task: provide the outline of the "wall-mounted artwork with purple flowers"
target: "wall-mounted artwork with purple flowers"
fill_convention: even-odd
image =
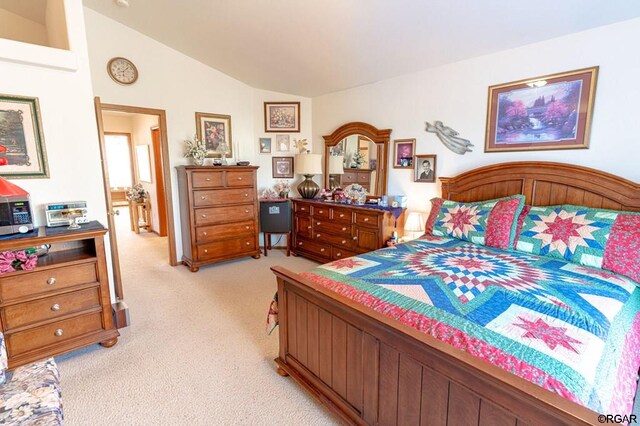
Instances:
[[[588,148],[592,112],[598,71],[598,67],[584,69],[508,83],[489,87],[485,152],[516,151]]]

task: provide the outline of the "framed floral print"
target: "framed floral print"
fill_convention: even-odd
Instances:
[[[15,178],[49,178],[49,173],[38,98],[13,95],[0,95],[0,176],[10,179]]]
[[[232,146],[231,115],[212,114],[196,112],[196,134],[199,140],[204,141],[207,152],[207,157],[221,157],[220,151],[225,149],[227,158],[233,157]]]
[[[489,87],[485,148],[485,152],[521,151],[588,148],[592,113],[595,94],[598,67],[577,70],[503,84]]]
[[[285,179],[289,179],[294,177],[294,157],[272,157],[272,177],[275,178]]]
[[[403,169],[413,169],[413,158],[415,150],[415,139],[398,139],[394,141],[394,160],[393,167]]]
[[[292,133],[300,132],[300,102],[264,102],[264,110],[265,132]]]

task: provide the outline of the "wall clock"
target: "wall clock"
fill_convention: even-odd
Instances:
[[[110,60],[107,65],[107,70],[110,77],[118,84],[129,85],[135,83],[138,78],[138,71],[134,64],[128,59],[121,57],[115,57]]]

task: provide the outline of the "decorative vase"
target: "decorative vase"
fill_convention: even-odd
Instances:
[[[204,165],[205,158],[203,157],[192,157],[192,159],[193,165],[197,166],[201,166]]]
[[[301,196],[306,199],[311,199],[315,197],[318,193],[321,188],[312,180],[313,176],[312,174],[305,174],[305,180],[300,183],[297,188],[298,191]]]

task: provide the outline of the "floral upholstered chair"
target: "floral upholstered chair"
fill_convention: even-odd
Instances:
[[[25,426],[29,425],[40,426],[63,425],[63,413],[58,369],[52,358],[17,368],[8,382],[5,374],[7,366],[7,354],[3,335],[0,332],[0,424],[8,426]]]

